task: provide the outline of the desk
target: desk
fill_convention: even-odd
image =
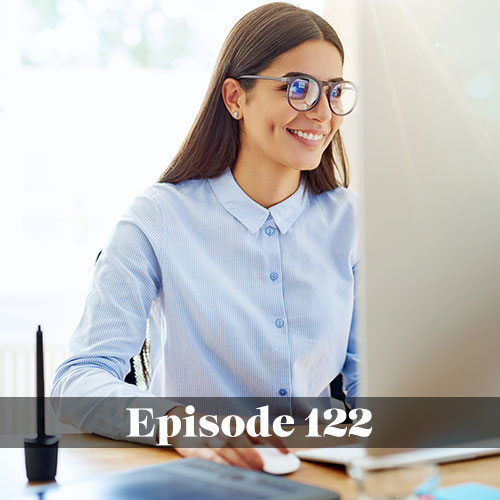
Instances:
[[[115,471],[155,464],[180,458],[174,450],[137,446],[127,443],[127,448],[60,448],[57,479],[60,484],[72,481],[80,480]],[[355,484],[347,475],[343,467],[303,461],[298,471],[285,477],[292,480],[336,491],[341,494],[342,500],[356,500]],[[474,481],[493,486],[500,487],[500,456],[496,456],[444,465],[440,467],[442,477],[442,486]],[[11,449],[0,449],[0,483],[2,487],[2,497],[23,491],[27,484],[24,462],[24,450],[19,448]],[[80,435],[72,437],[77,440],[85,440],[85,442],[105,445],[106,438],[90,435]]]

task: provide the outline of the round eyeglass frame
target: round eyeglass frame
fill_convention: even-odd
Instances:
[[[243,79],[261,79],[282,82],[286,82],[288,86],[287,89],[287,99],[290,106],[295,110],[301,112],[307,112],[314,108],[318,103],[322,95],[322,89],[326,86],[329,88],[328,103],[331,110],[336,116],[345,116],[351,113],[355,109],[358,98],[358,87],[354,82],[341,79],[330,81],[325,81],[319,80],[312,75],[302,75],[289,76],[281,77],[277,77],[254,75],[243,75],[235,78],[236,80]],[[292,82],[300,78],[314,81],[321,90],[315,100],[309,108],[305,109],[298,109],[291,104],[290,97],[290,89]],[[351,109],[346,113],[341,114],[335,111],[332,106],[330,97],[335,87],[343,83],[348,83],[355,89],[355,97]]]

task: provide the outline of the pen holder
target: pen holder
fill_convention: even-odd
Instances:
[[[42,436],[44,437],[29,438],[24,440],[25,456],[25,460],[27,477],[29,481],[51,481],[55,479],[57,468],[58,445],[59,439],[55,436]]]

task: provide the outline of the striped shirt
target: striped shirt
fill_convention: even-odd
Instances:
[[[140,351],[145,337],[147,319],[150,318],[152,374],[147,395],[169,397],[228,396],[328,396],[330,382],[342,371],[347,397],[355,397],[357,384],[356,316],[355,312],[356,268],[359,257],[357,195],[342,187],[315,196],[306,190],[303,181],[293,195],[268,209],[254,202],[236,183],[229,168],[223,175],[214,179],[190,180],[178,184],[160,183],[153,185],[134,201],[116,226],[97,263],[82,318],[70,342],[70,357],[57,369],[52,396],[141,396],[139,389],[122,381],[130,368],[129,360]]]

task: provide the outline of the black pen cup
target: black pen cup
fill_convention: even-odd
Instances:
[[[56,475],[57,469],[58,445],[59,441],[56,436],[43,436],[45,437],[29,438],[24,440],[26,472],[29,481],[53,481]]]

